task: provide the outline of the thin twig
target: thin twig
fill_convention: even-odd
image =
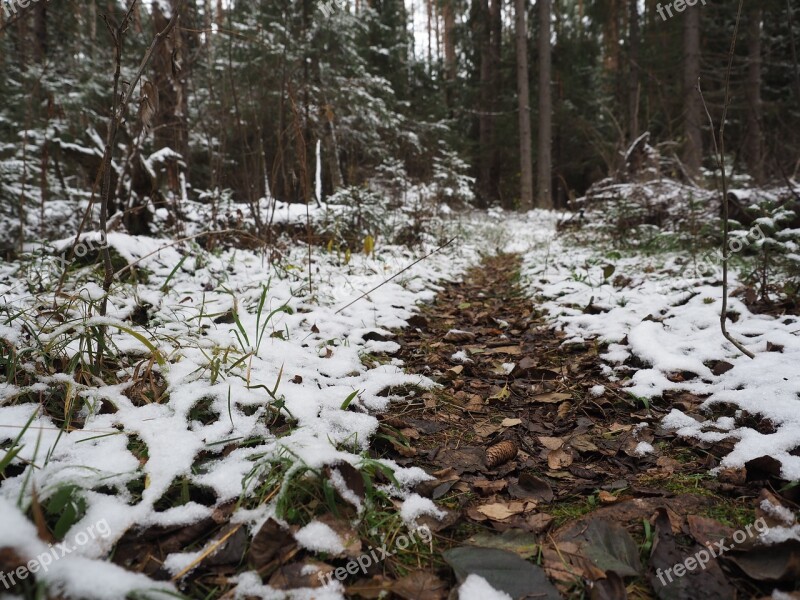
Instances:
[[[452,244],[458,238],[455,237],[409,265],[400,271],[373,288],[363,294],[345,306],[336,311],[334,314],[339,314],[348,308],[352,306],[380,288],[389,283],[407,271]]]
[[[711,126],[716,161],[721,173],[722,193],[723,246],[722,251],[723,258],[722,303],[720,318],[720,325],[723,336],[741,352],[753,360],[756,356],[729,333],[727,329],[729,244],[729,205],[727,181],[724,152],[724,132],[730,100],[730,82],[737,38],[740,23],[744,0],[739,0],[738,8],[725,78],[725,97],[723,107],[723,112],[719,130],[719,143],[714,132],[715,127],[698,79],[697,88]]]

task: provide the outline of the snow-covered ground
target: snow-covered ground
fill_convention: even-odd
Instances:
[[[463,237],[347,308],[349,304],[435,247],[430,245],[416,253],[397,247],[378,247],[373,255],[353,254],[347,263],[342,255],[313,250],[312,287],[308,285],[307,248],[295,248],[275,266],[253,251],[233,250],[211,253],[170,241],[109,233],[107,242],[127,263],[136,265],[139,283],[114,286],[106,318],[92,316],[102,292],[89,271],[70,280],[60,299],[70,306],[59,323],[48,310],[54,298],[37,299],[27,290],[32,274],[11,263],[0,266],[0,296],[5,306],[0,323],[0,337],[20,352],[19,367],[28,370],[28,385],[0,385],[0,445],[18,451],[13,463],[19,472],[0,483],[0,528],[3,542],[27,562],[49,551],[28,517],[34,492],[42,504],[67,485],[77,487],[85,505],[84,516],[70,528],[64,540],[65,555],[37,573],[37,579],[73,598],[123,597],[130,590],[175,590],[172,584],[153,581],[105,561],[117,541],[131,528],[190,525],[210,516],[216,507],[191,502],[164,511],[156,508],[157,501],[182,477],[215,493],[217,506],[231,500],[251,497],[281,462],[285,481],[301,468],[318,469],[344,461],[358,467],[378,425],[377,415],[394,399],[386,390],[403,386],[429,387],[428,379],[404,373],[398,361],[369,368],[361,358],[370,353],[392,353],[399,348],[388,330],[404,326],[418,304],[432,299],[441,280],[458,278],[465,269],[498,248],[527,249],[538,232],[552,233],[552,216],[541,230],[509,232],[502,213],[448,220],[446,229]],[[156,352],[163,364],[151,365],[166,385],[162,402],[133,402],[130,383],[109,385],[97,380],[80,384],[64,373],[44,371],[41,355],[61,347],[67,357],[85,354],[91,328],[106,325],[116,353],[145,361]],[[391,491],[403,504],[398,513],[410,524],[421,515],[439,513],[432,503],[406,491],[427,476],[423,471],[386,462],[403,488]],[[68,429],[47,413],[35,399],[65,385],[83,425]],[[275,512],[277,497],[255,509],[238,511],[231,519],[254,532]],[[197,552],[169,556],[165,565],[177,574],[197,556]],[[288,432],[277,438],[267,425],[280,413],[293,424]],[[58,273],[46,257],[36,266],[36,281]],[[202,422],[191,417],[201,405],[219,418]],[[129,450],[132,441],[146,445],[146,462]],[[128,485],[143,479],[141,497],[133,496]],[[131,316],[146,311],[147,325],[134,325]],[[103,535],[89,535],[101,524]],[[200,453],[213,458],[197,463]]]
[[[398,349],[388,330],[406,326],[417,303],[430,301],[442,280],[457,278],[483,255],[502,250],[524,254],[523,275],[533,298],[542,298],[553,324],[565,331],[567,344],[595,339],[608,343],[606,375],[640,398],[656,399],[667,390],[682,390],[707,398],[704,405],[732,404],[736,416],[700,421],[674,409],[662,425],[710,442],[730,437],[738,441],[722,466],[735,466],[767,454],[780,461],[785,479],[800,479],[800,458],[790,453],[800,445],[799,318],[756,316],[734,297],[729,308],[740,316],[729,328],[756,356],[755,361],[740,355],[717,331],[722,289],[713,280],[689,278],[684,256],[607,258],[588,248],[569,245],[554,233],[558,215],[538,211],[522,216],[495,211],[451,218],[444,227],[460,239],[347,308],[349,304],[435,247],[431,244],[415,253],[398,247],[379,245],[372,257],[354,253],[350,258],[314,249],[310,289],[307,248],[293,248],[275,266],[258,253],[238,249],[211,253],[171,241],[110,234],[107,241],[126,262],[136,264],[139,282],[115,286],[106,319],[93,316],[101,292],[90,272],[67,286],[61,300],[70,306],[62,323],[54,319],[51,300],[32,297],[17,264],[0,265],[1,338],[16,349],[34,348],[18,360],[31,379],[29,385],[0,384],[0,458],[15,449],[16,474],[0,482],[0,530],[3,544],[27,561],[55,552],[38,537],[36,526],[28,518],[34,493],[42,503],[66,485],[78,486],[86,512],[66,533],[62,552],[35,576],[73,599],[121,597],[132,590],[177,590],[176,586],[126,571],[105,560],[117,541],[132,528],[190,525],[210,516],[215,507],[193,502],[159,511],[156,502],[182,477],[213,492],[217,505],[239,498],[251,498],[280,462],[284,481],[303,468],[318,469],[344,461],[358,467],[378,425],[377,415],[394,400],[389,388],[432,385],[426,378],[404,373],[398,360],[379,366],[362,358],[371,353],[392,353]],[[152,365],[165,384],[163,402],[133,402],[128,383],[109,385],[45,370],[39,356],[60,347],[68,357],[85,353],[90,329],[105,324],[118,354],[149,359],[155,350],[163,365]],[[391,491],[401,503],[400,514],[411,527],[417,517],[438,512],[434,504],[407,491],[426,476],[423,471],[386,462],[402,487]],[[44,410],[37,399],[64,385],[82,420],[81,427],[67,429]],[[254,534],[276,511],[277,496],[255,508],[239,509],[231,518]],[[342,546],[325,524],[311,524],[297,533],[302,546]],[[240,593],[279,598],[253,572],[239,576]],[[775,432],[762,434],[736,420],[744,412],[771,420]],[[199,552],[172,554],[165,563],[174,575],[186,568]],[[293,426],[277,437],[267,425],[279,414]],[[201,403],[219,418],[203,422],[192,417]],[[726,360],[734,368],[716,376],[709,365]],[[146,445],[146,462],[129,449],[133,441]],[[131,495],[129,483],[144,480],[141,496]],[[134,325],[131,318],[145,310],[147,325]],[[342,597],[336,585],[324,589],[325,597]],[[634,370],[624,364],[634,358],[647,366]],[[470,590],[483,594],[482,582],[474,581]]]
[[[744,356],[720,334],[719,318],[722,302],[722,288],[718,277],[694,277],[691,256],[671,253],[654,256],[607,257],[596,249],[566,245],[564,238],[557,238],[545,252],[540,247],[526,254],[524,271],[532,296],[540,297],[554,325],[566,333],[565,344],[596,340],[609,344],[603,356],[609,380],[621,381],[626,390],[638,398],[656,399],[669,390],[681,390],[707,399],[700,407],[710,415],[713,408],[724,404],[732,416],[700,420],[674,408],[661,425],[682,435],[714,443],[726,438],[737,440],[734,450],[724,458],[720,467],[740,467],[752,459],[768,455],[780,461],[785,480],[800,480],[800,456],[791,453],[800,446],[800,318],[793,316],[776,317],[752,314],[738,297],[729,297],[728,312],[737,316],[728,326],[730,333],[756,355],[754,360]],[[745,414],[760,417],[772,424],[774,431],[765,434],[743,424]],[[729,364],[729,370],[719,369],[713,372],[719,360]],[[736,290],[739,285],[733,273],[729,289]]]

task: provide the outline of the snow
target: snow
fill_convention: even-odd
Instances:
[[[453,362],[465,364],[473,362],[465,350],[460,350],[455,353],[450,357]]]
[[[765,513],[771,517],[781,520],[785,526],[790,526],[796,522],[796,518],[793,512],[787,508],[783,506],[773,504],[769,499],[763,499],[759,506]]]
[[[306,248],[288,248],[278,267],[257,252],[227,249],[207,253],[191,243],[110,232],[106,241],[120,257],[148,276],[135,283],[114,282],[105,319],[97,317],[96,304],[103,295],[90,268],[78,272],[63,291],[73,304],[62,323],[42,318],[20,272],[0,264],[0,298],[23,317],[0,324],[0,338],[17,348],[30,345],[29,331],[38,331],[41,343],[62,349],[66,358],[81,358],[93,326],[106,325],[113,347],[130,356],[150,357],[150,343],[163,358],[163,364],[141,365],[163,380],[165,388],[161,401],[136,397],[130,368],[128,382],[77,381],[34,368],[36,355],[27,367],[38,376],[28,384],[0,383],[0,445],[16,441],[15,474],[0,481],[0,526],[4,544],[28,559],[48,550],[27,518],[33,488],[44,503],[64,485],[78,486],[87,511],[64,538],[73,546],[81,533],[105,522],[109,535],[97,536],[54,563],[41,579],[70,598],[95,598],[110,590],[119,598],[134,590],[174,588],[104,562],[118,540],[130,530],[158,527],[182,528],[208,518],[219,505],[241,498],[252,499],[280,461],[287,466],[283,476],[345,463],[359,468],[379,424],[377,416],[394,402],[408,401],[395,390],[431,388],[432,380],[404,372],[390,330],[407,325],[418,304],[432,301],[442,281],[458,279],[490,247],[523,253],[523,282],[567,345],[595,340],[604,347],[602,373],[625,391],[669,412],[659,425],[677,434],[709,442],[732,440],[735,445],[719,467],[737,467],[766,454],[780,461],[784,479],[800,480],[800,441],[799,318],[755,315],[735,296],[728,305],[739,316],[728,328],[757,358],[743,357],[718,331],[722,297],[718,276],[696,273],[687,257],[676,254],[608,257],[556,237],[557,213],[535,211],[519,216],[496,209],[473,215],[451,214],[444,223],[445,233],[463,232],[458,242],[407,270],[402,276],[373,289],[436,247],[432,240],[414,252],[379,241],[372,255],[353,253],[349,260],[315,247],[309,286]],[[444,517],[433,502],[409,491],[430,477],[420,468],[383,460],[401,486],[384,488],[399,504],[399,515],[411,529],[422,516]],[[66,430],[39,405],[38,395],[69,384],[83,425]],[[329,526],[315,521],[295,532],[298,542],[310,551],[339,554],[344,543]],[[214,496],[209,505],[193,502],[159,511],[156,504],[177,481],[187,481]],[[334,205],[316,208],[264,199],[259,210],[276,209],[275,221],[304,222],[308,209],[316,220],[342,209]],[[238,574],[236,597],[283,598],[287,595],[264,585],[256,573]],[[276,498],[266,505],[237,508],[230,520],[252,531],[275,513]],[[701,418],[664,405],[663,395],[674,390],[702,397]],[[459,598],[506,598],[473,575],[460,587]],[[363,515],[365,503],[333,468],[330,484]],[[192,229],[210,221],[208,204],[183,202]],[[323,589],[292,592],[294,598],[342,598],[343,588],[337,582]],[[172,573],[180,572],[198,556],[194,552],[170,554],[165,566]],[[770,530],[771,539],[799,539],[798,524]],[[147,305],[148,326],[132,325],[131,314]],[[279,418],[291,426],[278,438],[269,425]],[[66,235],[51,245],[63,252],[75,239]],[[462,349],[451,356],[453,363],[469,363],[469,353]],[[655,452],[648,442],[640,442],[635,453],[641,456]],[[729,362],[734,368],[715,376],[713,364]],[[748,425],[754,415],[771,426],[757,430]],[[606,394],[607,386],[596,384],[589,391],[594,398]],[[135,482],[145,482],[139,498],[128,489]],[[604,273],[610,261],[622,281]],[[380,353],[388,360],[363,360]],[[134,448],[146,448],[146,461]]]
[[[411,494],[403,503],[400,511],[400,515],[403,520],[410,529],[416,529],[417,525],[416,520],[422,516],[432,516],[438,519],[444,518],[446,514],[443,510],[439,509],[430,499],[422,497],[417,494]]]
[[[531,297],[540,301],[553,327],[565,333],[565,344],[583,343],[591,339],[608,345],[602,356],[608,381],[620,381],[628,394],[658,404],[667,391],[684,391],[706,399],[699,408],[710,417],[700,421],[674,408],[662,421],[662,426],[683,436],[714,443],[729,438],[735,442],[734,450],[722,459],[720,468],[741,467],[750,460],[768,455],[781,462],[781,476],[788,481],[800,479],[800,457],[791,454],[800,444],[800,383],[796,366],[800,361],[800,320],[793,316],[776,317],[753,314],[735,295],[729,298],[728,309],[739,317],[728,325],[729,332],[755,354],[754,360],[744,356],[719,333],[719,322],[722,300],[718,273],[707,277],[695,273],[691,258],[672,253],[654,256],[621,256],[610,261],[598,250],[572,245],[555,236],[545,245],[531,249],[525,256],[523,272]],[[761,418],[775,430],[766,434],[744,424],[746,414]],[[610,262],[624,279],[618,282],[604,275],[604,266]],[[740,411],[735,418],[726,415],[714,419],[711,412],[725,407]],[[721,375],[713,374],[711,366],[720,360],[734,367]],[[735,273],[730,273],[730,290],[740,287]],[[592,305],[598,314],[585,313],[583,308]],[[635,360],[644,367],[631,368],[630,363]],[[768,351],[768,347],[780,347],[782,351]]]
[[[470,574],[459,588],[458,593],[459,600],[512,600],[510,594],[496,590],[482,577],[476,574]]]
[[[29,328],[40,331],[41,342],[62,348],[67,356],[80,358],[85,346],[79,341],[95,326],[106,325],[113,347],[134,357],[151,355],[142,338],[158,350],[165,363],[151,365],[167,386],[160,402],[136,400],[130,384],[77,383],[62,374],[42,375],[28,386],[0,385],[0,445],[19,438],[20,453],[12,463],[26,469],[0,482],[0,526],[5,544],[28,556],[42,552],[35,530],[15,505],[19,497],[26,511],[34,487],[43,503],[64,485],[76,485],[86,505],[86,514],[68,531],[67,540],[101,521],[108,525],[108,536],[94,539],[80,548],[81,569],[94,573],[93,591],[67,567],[79,554],[63,558],[65,567],[51,568],[47,582],[70,597],[91,598],[106,586],[121,598],[133,589],[170,588],[103,562],[117,541],[132,529],[154,527],[184,528],[209,517],[219,504],[251,495],[270,473],[275,460],[287,460],[293,469],[317,469],[347,461],[358,468],[378,426],[377,414],[403,398],[390,391],[430,387],[434,383],[425,377],[403,373],[401,361],[369,367],[361,358],[369,352],[391,356],[400,346],[389,338],[393,328],[406,326],[418,303],[431,301],[443,280],[456,278],[480,259],[481,235],[471,236],[424,261],[363,298],[359,297],[435,248],[429,244],[413,252],[379,242],[371,256],[354,253],[346,265],[335,253],[313,250],[313,294],[309,291],[306,248],[291,249],[281,265],[296,265],[295,269],[276,268],[256,252],[231,249],[209,254],[190,244],[111,232],[106,240],[116,254],[149,276],[132,285],[114,282],[107,317],[99,318],[90,306],[104,295],[89,270],[76,272],[63,291],[74,298],[69,322],[37,321],[32,298],[9,269],[0,280],[0,292],[5,304],[30,316],[3,324],[0,337],[16,346],[27,344]],[[430,477],[421,469],[383,461],[401,485],[386,490],[402,503],[401,515],[410,522],[423,515],[444,515],[430,501],[409,493],[410,488]],[[30,398],[69,381],[78,404],[83,425],[66,432]],[[176,482],[185,480],[214,496],[211,506],[193,502],[159,511],[155,505]],[[318,551],[337,552],[342,542],[319,522],[298,531],[299,542]],[[273,506],[238,509],[230,518],[252,530],[275,512]],[[503,231],[502,220],[466,219],[457,215],[449,228]],[[362,499],[350,491],[334,469],[333,486],[362,512]],[[197,556],[178,552],[167,559],[167,569],[178,573]],[[129,318],[137,306],[147,304],[148,326],[134,326]],[[268,426],[280,413],[292,426],[278,439]],[[277,209],[304,220],[305,209],[278,203]],[[128,485],[144,481],[141,497],[131,494]],[[235,309],[242,328],[222,317]],[[132,450],[134,441],[147,452],[144,461]],[[333,585],[325,597],[341,598],[341,590]],[[66,237],[55,245],[65,249],[75,238]],[[345,410],[342,403],[355,390],[357,394]],[[259,316],[258,306],[266,288],[264,308]],[[250,446],[237,446],[241,440],[255,440]],[[256,584],[243,576],[244,587]],[[283,594],[259,588],[261,594]]]
[[[590,393],[594,398],[600,397],[604,394],[606,390],[605,386],[601,385],[595,385],[590,389]]]
[[[295,539],[304,548],[317,552],[322,552],[334,555],[342,554],[345,550],[344,544],[338,534],[329,526],[321,522],[315,521],[302,528],[294,534]]]

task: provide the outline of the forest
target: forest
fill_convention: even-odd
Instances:
[[[150,598],[298,600],[752,599],[800,597],[800,1],[787,0],[0,0],[0,599],[129,600]]]

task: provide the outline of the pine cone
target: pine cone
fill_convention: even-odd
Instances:
[[[518,452],[518,446],[512,441],[504,441],[487,448],[485,462],[487,469],[492,469],[508,462],[516,457]]]

